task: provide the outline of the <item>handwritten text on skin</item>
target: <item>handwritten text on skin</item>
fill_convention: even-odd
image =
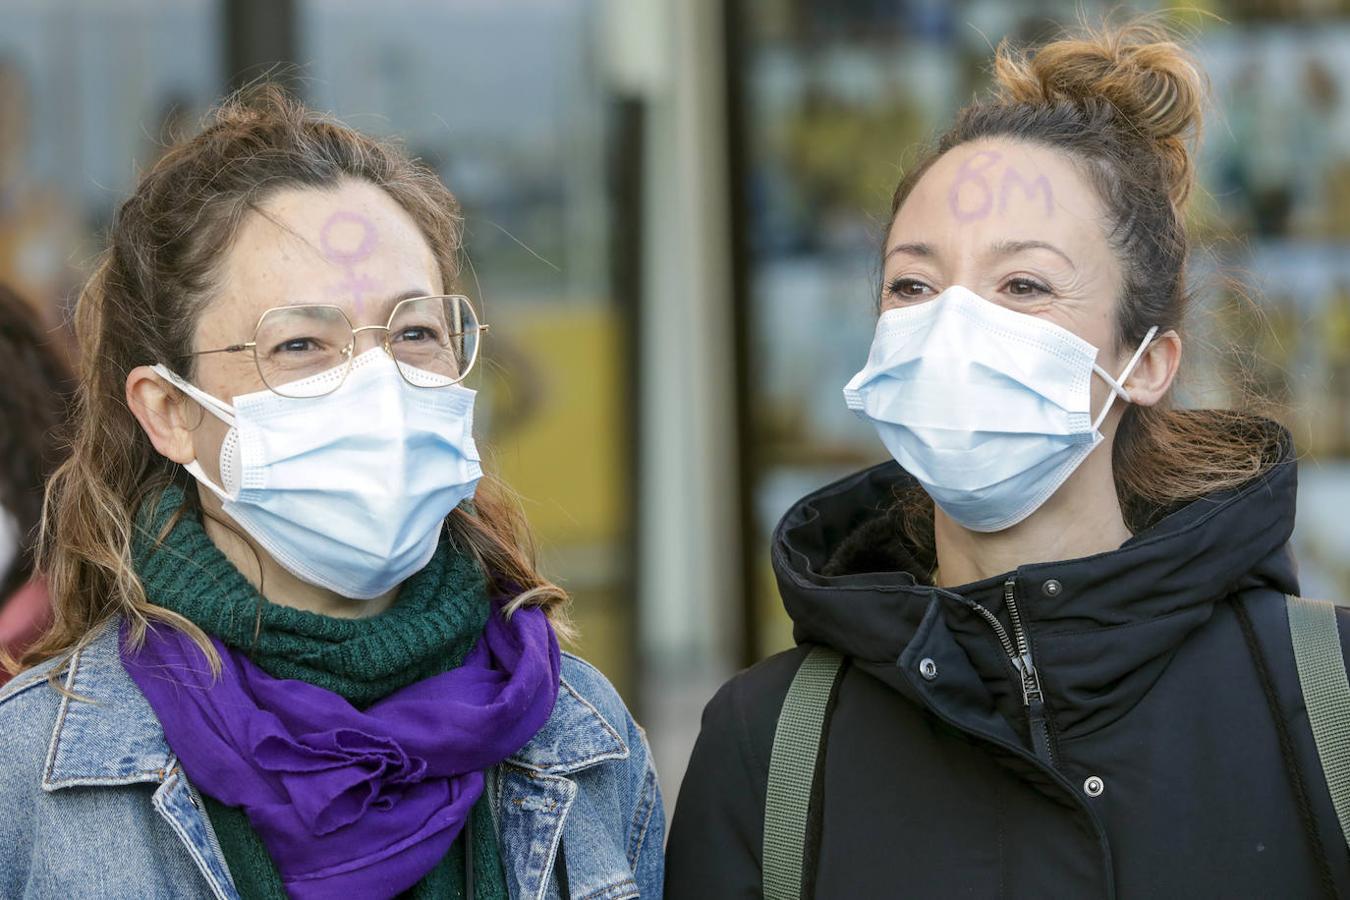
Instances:
[[[338,211],[328,218],[321,228],[319,238],[325,258],[344,269],[346,279],[334,288],[334,293],[350,294],[358,317],[365,315],[365,295],[380,286],[371,277],[358,273],[357,266],[369,258],[378,244],[378,232],[373,222],[361,213],[349,211]]]
[[[1004,168],[996,191],[988,176],[1003,158],[998,151],[984,150],[970,155],[959,166],[948,193],[949,208],[958,222],[969,223],[987,219],[996,209],[1000,215],[1006,212],[1009,196],[1014,187],[1020,188],[1027,201],[1032,201],[1038,196],[1043,199],[1046,217],[1053,215],[1054,203],[1052,186],[1044,174],[1028,180],[1015,166],[1008,165]]]

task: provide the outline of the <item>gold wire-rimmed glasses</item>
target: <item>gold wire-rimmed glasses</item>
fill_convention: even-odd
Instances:
[[[357,334],[366,331],[384,331],[381,347],[391,356],[404,380],[418,388],[446,387],[461,382],[476,362],[481,336],[489,326],[480,322],[469,299],[462,295],[432,295],[402,299],[392,308],[387,324],[355,327],[339,306],[324,304],[289,305],[270,308],[260,316],[251,341],[210,350],[194,351],[190,356],[251,351],[264,386],[280,396],[296,398],[320,397],[337,389],[350,373]],[[333,377],[312,378],[331,371]]]

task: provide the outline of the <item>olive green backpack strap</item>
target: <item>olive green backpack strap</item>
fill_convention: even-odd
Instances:
[[[765,810],[762,862],[763,889],[766,900],[798,900],[802,894],[806,836],[810,803],[829,700],[842,667],[843,657],[835,650],[816,646],[803,660],[790,685],[777,722],[769,768]]]
[[[1350,845],[1350,686],[1339,636],[1335,607],[1329,602],[1291,596],[1287,597],[1288,619],[1298,675],[1316,746],[1336,813],[1345,839]]]

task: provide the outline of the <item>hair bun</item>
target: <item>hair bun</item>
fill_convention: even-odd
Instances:
[[[1029,51],[1015,50],[1004,40],[996,52],[994,72],[998,99],[1006,103],[1054,104],[1064,102],[1086,105],[1103,102],[1113,107],[1125,126],[1155,146],[1169,178],[1169,193],[1178,205],[1187,197],[1195,178],[1191,151],[1201,132],[1202,106],[1208,82],[1189,52],[1174,41],[1170,30],[1155,22],[1144,20],[1060,38]]]

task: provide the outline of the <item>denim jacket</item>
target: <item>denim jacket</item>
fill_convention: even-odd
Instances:
[[[21,673],[0,691],[0,898],[83,899],[239,898],[197,790],[186,779],[149,704],[121,666],[113,621],[71,660],[62,681],[80,699],[67,698],[48,684],[51,662]],[[583,661],[564,654],[559,698],[550,719],[527,745],[488,774],[487,787],[511,900],[556,900],[560,895],[554,867],[562,843],[569,894],[575,900],[661,897],[665,818],[646,738],[604,676]]]

